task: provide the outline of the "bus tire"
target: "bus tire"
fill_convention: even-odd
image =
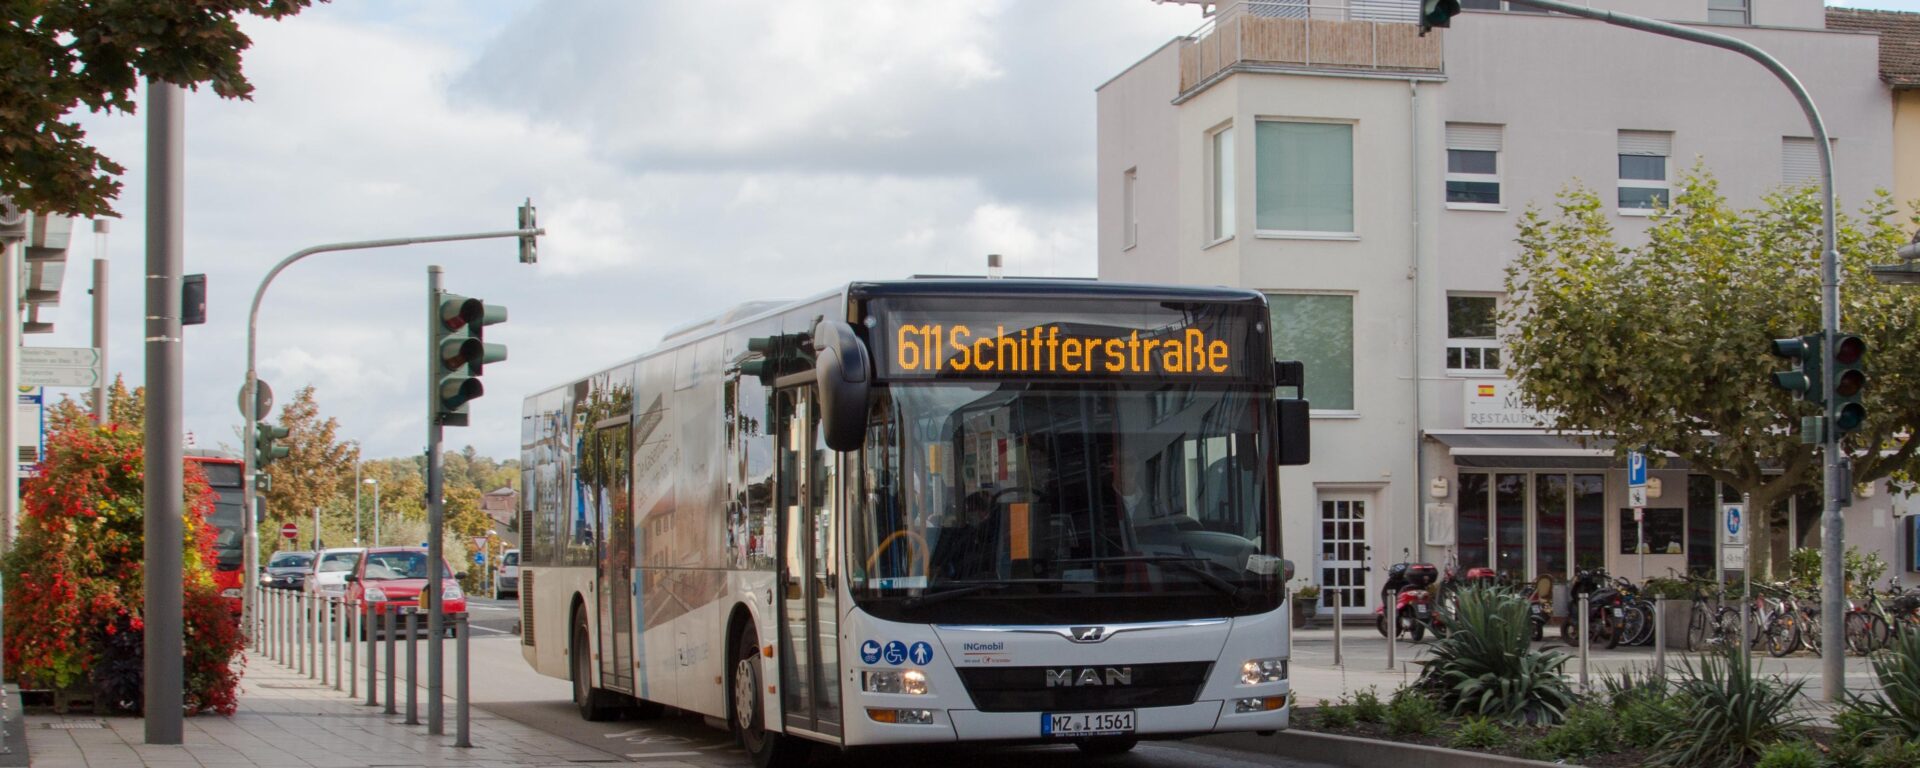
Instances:
[[[613,695],[609,692],[592,686],[591,656],[586,622],[584,615],[576,613],[569,651],[569,657],[573,681],[573,698],[584,720],[595,722],[611,720],[617,715],[619,710],[613,703]]]
[[[787,768],[803,764],[807,757],[807,742],[766,729],[763,699],[760,693],[764,688],[757,635],[751,626],[742,626],[735,644],[734,661],[728,685],[730,704],[729,725],[742,749],[747,752],[756,768]]]
[[[1137,746],[1139,738],[1129,736],[1112,736],[1110,737],[1095,737],[1075,742],[1075,746],[1083,753],[1090,756],[1112,756],[1127,753]]]

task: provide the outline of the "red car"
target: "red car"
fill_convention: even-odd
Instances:
[[[345,598],[351,606],[366,606],[366,613],[425,613],[420,592],[428,585],[428,553],[424,547],[384,547],[368,549],[355,565],[347,578]],[[464,613],[466,609],[465,597],[449,566],[443,561],[441,565],[442,614]]]

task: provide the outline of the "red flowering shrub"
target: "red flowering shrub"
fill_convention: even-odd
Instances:
[[[64,689],[84,683],[117,708],[137,708],[141,701],[144,566],[143,447],[139,432],[68,421],[49,434],[41,476],[25,481],[24,512],[13,549],[0,564],[7,588],[4,661],[23,687]],[[234,710],[237,676],[231,665],[238,658],[245,642],[212,581],[215,529],[205,521],[213,503],[210,490],[197,465],[185,465],[184,541],[186,700],[190,712],[211,708],[228,715]]]

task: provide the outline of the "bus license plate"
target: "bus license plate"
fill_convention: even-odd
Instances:
[[[1109,712],[1075,713],[1046,713],[1041,716],[1042,735],[1054,737],[1122,734],[1135,731],[1135,711],[1116,711]]]

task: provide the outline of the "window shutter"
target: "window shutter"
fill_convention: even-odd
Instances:
[[[1450,149],[1492,151],[1500,151],[1502,147],[1502,126],[1494,124],[1448,123],[1446,127],[1446,148]]]
[[[1794,137],[1784,137],[1782,145],[1782,182],[1788,185],[1795,186],[1817,183],[1820,178],[1820,166],[1816,143],[1812,138]]]
[[[1640,131],[1623,131],[1618,132],[1618,153],[1624,155],[1638,155],[1667,157],[1671,156],[1671,144],[1672,134],[1668,132]]]

